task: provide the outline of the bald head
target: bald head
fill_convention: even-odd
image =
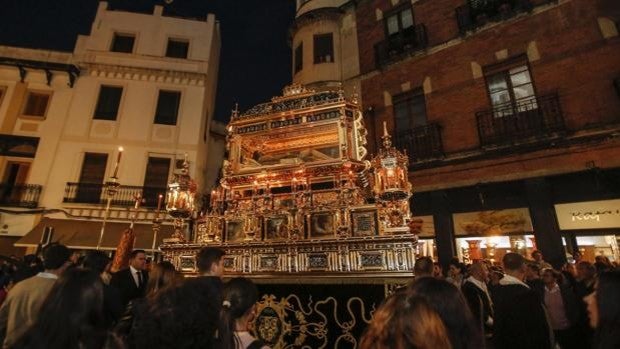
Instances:
[[[488,281],[488,270],[487,266],[483,262],[477,261],[470,266],[470,274],[475,278],[480,281],[484,282]]]

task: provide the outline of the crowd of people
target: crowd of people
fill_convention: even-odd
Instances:
[[[0,271],[0,340],[4,349],[42,348],[94,349],[175,348],[269,349],[264,343],[253,336],[249,329],[255,316],[259,293],[255,284],[247,278],[233,278],[224,283],[224,250],[212,247],[204,247],[196,254],[197,277],[185,278],[170,262],[148,263],[145,251],[137,249],[131,253],[128,267],[115,273],[110,273],[111,259],[102,251],[90,251],[81,257],[62,245],[53,244],[43,250],[43,259],[27,256],[19,268],[5,262]],[[361,349],[401,349],[538,348],[553,349],[588,348],[603,349],[620,348],[620,270],[603,258],[594,264],[582,260],[555,271],[536,250],[531,261],[516,253],[508,253],[503,257],[501,267],[483,260],[465,266],[457,260],[451,261],[445,278],[441,266],[428,257],[418,258],[412,282],[384,300],[358,342]]]
[[[422,349],[463,349],[478,348],[517,349],[561,349],[584,348],[607,349],[620,348],[620,269],[606,258],[599,256],[594,264],[577,259],[575,264],[568,263],[559,270],[553,269],[539,251],[533,251],[531,261],[517,253],[508,253],[503,256],[501,266],[493,265],[490,261],[480,260],[466,266],[455,258],[449,263],[448,274],[445,278],[441,267],[429,257],[418,258],[415,265],[415,278],[408,287],[401,289],[393,295],[378,309],[361,342],[361,349],[413,348]]]

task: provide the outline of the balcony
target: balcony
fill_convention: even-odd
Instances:
[[[0,183],[0,206],[20,207],[29,208],[36,208],[38,205],[40,194],[42,189],[42,185],[22,184],[16,184]]]
[[[380,42],[375,45],[375,55],[377,68],[383,66],[391,62],[402,59],[406,56],[423,49],[427,47],[428,43],[425,25],[421,24],[406,29],[396,34],[394,34],[385,40]]]
[[[503,21],[512,17],[520,13],[531,11],[534,7],[558,0],[469,0],[466,5],[461,6],[456,9],[456,16],[460,33],[464,34],[468,31],[472,31],[489,23]]]
[[[395,147],[400,150],[406,151],[411,162],[415,162],[434,158],[443,157],[443,149],[440,126],[437,124],[430,124],[403,131],[395,133]]]
[[[565,127],[559,98],[556,93],[548,95],[524,99],[516,102],[497,106],[491,109],[478,112],[476,114],[480,143],[482,146],[502,144],[503,143],[513,143],[526,142],[528,138],[535,137],[549,137],[554,133],[564,131]]]
[[[141,207],[153,208],[157,207],[158,197],[159,194],[165,195],[167,190],[165,187],[152,187],[130,186],[119,186],[116,193],[113,198],[111,204],[117,206],[131,206],[135,204],[135,199],[139,194],[144,200]],[[64,203],[95,204],[97,205],[106,203],[107,198],[105,194],[105,187],[103,184],[79,183],[67,183],[63,200]]]

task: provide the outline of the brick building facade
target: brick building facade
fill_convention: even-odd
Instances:
[[[475,212],[493,214],[506,209],[525,209],[530,228],[518,233],[498,229],[509,237],[511,249],[526,247],[541,249],[547,259],[557,265],[566,260],[566,253],[580,248],[577,236],[613,236],[609,250],[589,252],[617,255],[617,238],[620,234],[620,226],[585,225],[578,229],[563,230],[556,204],[576,203],[610,204],[614,213],[620,197],[620,41],[618,35],[620,5],[609,0],[504,0],[490,1],[468,0],[362,0],[354,3],[358,48],[359,74],[351,78],[360,88],[371,152],[380,141],[382,125],[385,121],[399,148],[407,150],[411,164],[410,179],[414,186],[413,208],[415,215],[432,217],[437,256],[442,263],[461,253],[457,238],[479,237],[483,244],[489,233],[459,228],[458,214]]]

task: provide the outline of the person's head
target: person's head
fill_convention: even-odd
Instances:
[[[133,250],[130,254],[130,258],[129,262],[130,266],[137,270],[145,270],[146,266],[146,253],[145,251],[140,249],[135,249],[137,250]]]
[[[452,284],[444,280],[433,278],[423,278],[411,284],[408,289],[410,296],[418,296],[423,298],[427,301],[431,308],[437,312],[446,327],[452,347],[456,349],[480,348],[482,344],[482,339],[480,330],[475,324],[474,318],[462,293]]]
[[[556,284],[561,284],[562,282],[562,274],[550,268],[547,268],[543,270],[542,275],[542,279],[544,283],[546,286],[550,287]]]
[[[197,266],[199,273],[208,275],[221,277],[224,272],[224,261],[223,257],[225,253],[222,249],[214,247],[204,247],[198,252],[196,258]]]
[[[447,330],[438,313],[429,305],[427,300],[419,296],[410,297],[407,292],[401,291],[388,298],[384,303],[375,313],[360,342],[359,349],[404,349],[408,348],[425,349],[452,349]]]
[[[608,266],[612,266],[612,265],[608,257],[603,255],[597,255],[595,258],[595,262],[599,262],[604,264]]]
[[[537,262],[542,262],[543,260],[543,256],[541,252],[537,250],[534,250],[531,254],[533,260]]]
[[[577,250],[575,250],[572,254],[573,259],[575,262],[576,263],[580,262],[582,259],[582,253]]]
[[[236,348],[234,330],[242,331],[247,330],[248,320],[252,317],[258,297],[258,289],[252,281],[246,278],[239,277],[231,279],[224,287],[222,307],[220,313],[218,333],[222,349],[232,349]]]
[[[71,268],[62,274],[52,288],[41,306],[38,317],[30,328],[17,342],[14,348],[99,348],[104,344],[106,331],[103,310],[103,284],[98,273],[91,270],[80,268]]]
[[[449,263],[449,275],[453,277],[455,277],[459,276],[463,274],[463,266],[457,258],[453,258]]]
[[[46,271],[59,274],[63,271],[70,265],[70,261],[71,253],[69,249],[65,246],[60,244],[51,244],[44,249],[43,254],[44,259],[43,264]]]
[[[593,280],[596,274],[596,269],[592,263],[586,261],[582,261],[578,263],[576,267],[577,271],[577,277],[576,277],[578,281],[589,281]]]
[[[525,258],[521,255],[517,253],[509,252],[511,253],[506,253],[502,259],[502,261],[505,273],[522,280],[524,278],[526,269]]]
[[[489,282],[493,285],[498,285],[500,280],[504,277],[504,273],[502,269],[501,268],[496,266],[492,266],[490,269],[489,276]]]
[[[441,264],[437,262],[436,262],[434,263],[433,264],[433,271],[432,276],[438,278],[443,278],[443,270]]]
[[[595,287],[595,291],[583,299],[587,305],[588,314],[591,326],[596,329],[595,338],[595,347],[600,348],[611,348],[610,337],[618,337],[618,328],[620,328],[620,271],[608,271],[600,274]]]
[[[132,330],[136,348],[151,348],[155,349],[164,348],[186,349],[195,348],[215,348],[214,337],[217,329],[219,312],[221,307],[221,290],[217,287],[197,287],[197,283],[191,283],[193,279],[182,283],[177,287],[171,287],[159,292],[156,297],[149,299],[150,304],[139,321],[135,321]]]
[[[473,263],[470,268],[470,274],[476,279],[483,282],[487,282],[489,278],[489,273],[486,264],[482,262],[478,261],[478,262]]]
[[[176,271],[174,265],[166,260],[153,266],[149,275],[149,279],[146,288],[146,296],[149,298],[153,298],[160,292],[168,288],[178,285],[182,279],[181,275]]]
[[[82,262],[82,268],[89,269],[101,274],[109,270],[111,263],[111,259],[102,251],[93,250],[95,251],[89,251],[86,253]]]
[[[416,260],[414,266],[414,274],[416,278],[418,278],[428,276],[433,276],[433,272],[434,266],[433,261],[430,257],[424,256],[426,257],[421,257]]]
[[[539,279],[541,275],[540,274],[540,267],[538,264],[534,263],[527,263],[526,268],[526,279],[528,280],[532,280]]]

